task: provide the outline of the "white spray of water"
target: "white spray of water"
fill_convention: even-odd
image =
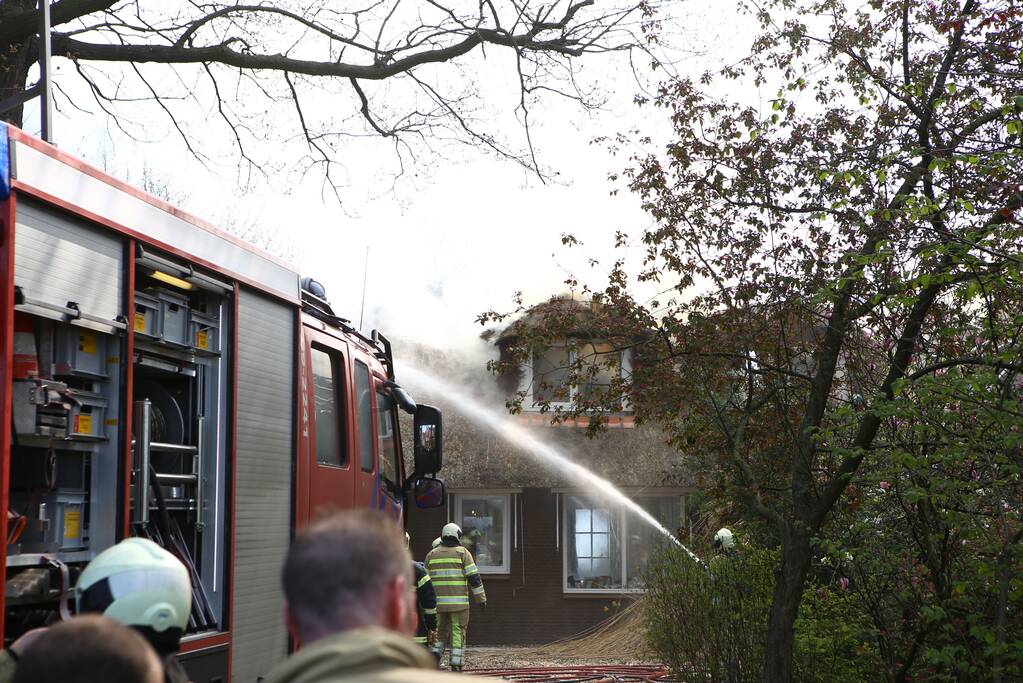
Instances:
[[[515,446],[546,464],[557,468],[588,489],[598,491],[623,505],[657,530],[687,553],[693,560],[702,565],[702,561],[649,513],[608,481],[569,459],[554,447],[538,439],[528,430],[515,422],[506,414],[485,407],[476,399],[449,383],[414,367],[405,362],[401,367],[402,380],[410,385],[447,398],[456,410],[485,425]]]

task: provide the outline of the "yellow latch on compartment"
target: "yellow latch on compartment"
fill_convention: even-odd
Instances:
[[[134,315],[134,332],[146,332],[146,316],[144,312],[136,312]]]
[[[83,353],[94,354],[96,353],[96,334],[92,332],[79,332],[79,343],[78,350]]]
[[[205,350],[209,350],[209,336],[208,332],[204,331],[198,331],[196,335],[196,347]]]
[[[65,511],[64,518],[64,539],[75,539],[81,536],[81,511],[76,509],[72,510],[70,509]]]

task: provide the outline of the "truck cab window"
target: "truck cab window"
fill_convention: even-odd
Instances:
[[[317,460],[319,464],[343,467],[347,465],[347,456],[341,438],[341,417],[343,413],[337,386],[340,375],[338,354],[314,346],[311,350],[314,400],[314,424]]]
[[[360,466],[363,471],[369,472],[374,470],[373,423],[371,397],[370,375],[368,367],[360,361],[355,361],[355,383],[359,437]]]
[[[396,487],[400,487],[399,477],[400,469],[398,465],[398,439],[396,429],[394,400],[388,395],[381,393],[377,393],[377,440],[382,478]]]

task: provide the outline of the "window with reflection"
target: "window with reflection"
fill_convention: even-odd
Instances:
[[[510,571],[509,524],[511,516],[509,494],[472,494],[466,493],[456,495],[455,506],[456,520],[463,530],[462,544],[473,554],[478,569],[484,573],[506,573]]]
[[[382,478],[400,489],[400,476],[398,438],[396,427],[395,404],[391,397],[383,393],[377,392],[377,448],[379,455]]]
[[[314,345],[311,350],[311,365],[313,381],[313,417],[317,462],[324,465],[343,466],[347,465],[347,456],[343,438],[343,420],[344,412],[340,397],[343,393],[338,390],[343,384],[343,378],[339,370],[341,366],[339,353]]]
[[[671,541],[660,531],[636,513],[619,504],[579,495],[566,495],[563,509],[564,587],[566,592],[643,590],[644,586],[643,575],[651,556],[658,548]],[[681,497],[676,494],[633,496],[634,501],[664,527],[670,530],[678,528],[682,513]]]
[[[372,391],[370,383],[370,373],[368,367],[360,361],[355,361],[355,384],[359,439],[359,460],[361,469],[366,472],[371,472],[374,468],[374,444],[372,402]]]

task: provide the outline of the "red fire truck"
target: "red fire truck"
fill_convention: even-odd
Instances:
[[[15,128],[0,125],[0,495],[7,543],[0,548],[6,588],[0,611],[5,644],[28,629],[67,615],[69,593],[81,568],[99,552],[127,536],[144,534],[182,558],[192,574],[195,599],[182,660],[195,682],[255,681],[287,654],[288,640],[281,619],[280,566],[293,534],[322,510],[371,506],[404,521],[406,496],[422,508],[442,504],[440,414],[435,408],[415,404],[396,382],[389,341],[376,332],[366,337],[332,311],[323,287],[271,256]],[[406,475],[399,430],[400,411],[413,414],[414,454]]]

